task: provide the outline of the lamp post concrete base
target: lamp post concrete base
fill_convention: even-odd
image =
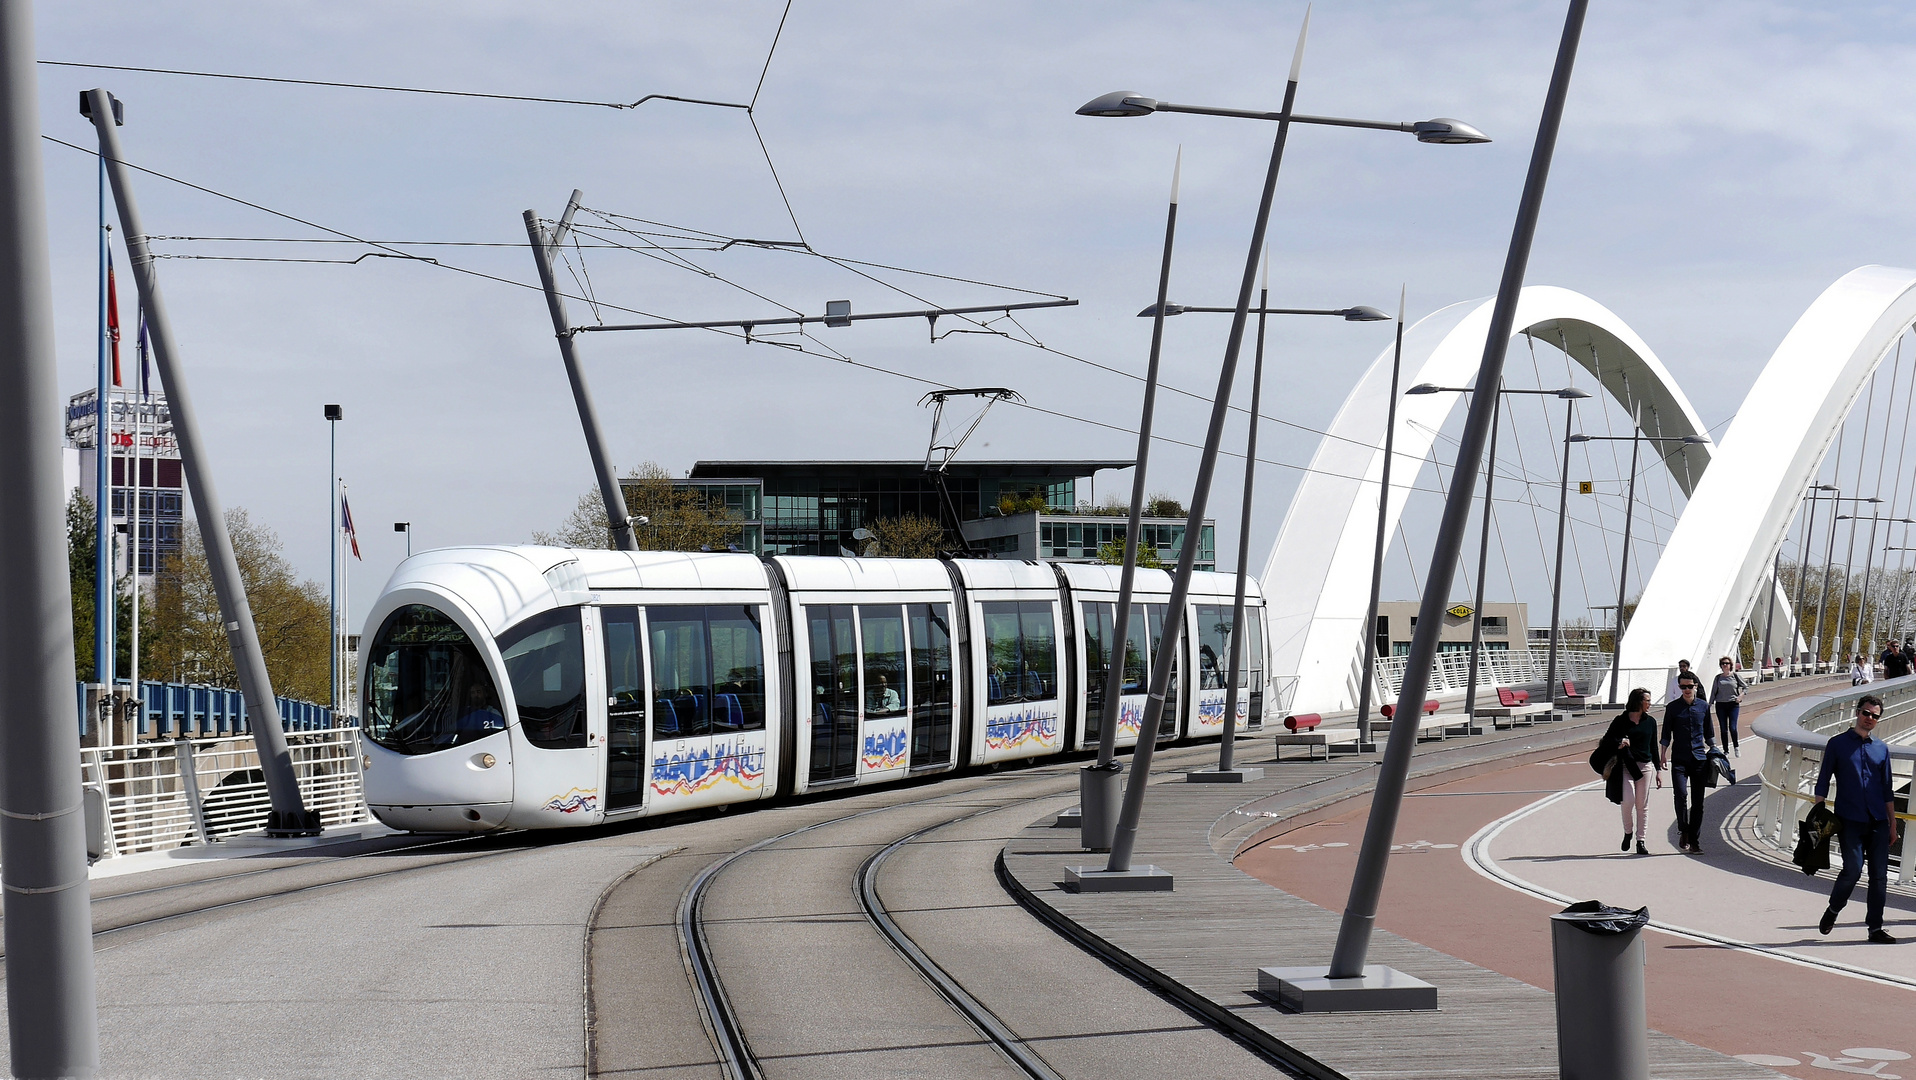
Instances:
[[[1081,847],[1088,851],[1109,852],[1116,832],[1122,794],[1121,783],[1125,766],[1114,760],[1106,764],[1085,766],[1080,773],[1080,817]]]
[[[1322,1013],[1435,1010],[1438,1006],[1437,987],[1384,965],[1366,965],[1362,977],[1334,979],[1328,977],[1328,967],[1260,967],[1258,974],[1259,992],[1287,1011],[1303,1013]]]
[[[1115,892],[1173,891],[1174,879],[1169,872],[1152,865],[1140,865],[1124,871],[1110,871],[1098,866],[1066,867],[1066,883],[1075,886],[1079,893]]]
[[[1082,818],[1082,808],[1074,806],[1060,812],[1055,818],[1052,827],[1057,828],[1064,828],[1077,829],[1081,828]]]
[[[1248,768],[1239,767],[1228,770],[1211,768],[1190,771],[1186,773],[1186,782],[1191,783],[1242,783],[1260,780],[1264,777],[1264,769],[1254,767]]]

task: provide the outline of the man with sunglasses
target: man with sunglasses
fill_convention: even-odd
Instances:
[[[1836,813],[1839,823],[1843,869],[1835,881],[1828,906],[1818,923],[1819,934],[1829,935],[1839,914],[1848,901],[1868,859],[1867,915],[1868,941],[1880,944],[1895,944],[1897,940],[1882,929],[1886,896],[1888,851],[1899,830],[1887,747],[1870,735],[1882,717],[1883,705],[1878,696],[1867,694],[1859,698],[1853,727],[1831,738],[1826,745],[1815,791],[1815,805],[1824,806],[1832,777],[1837,778]]]

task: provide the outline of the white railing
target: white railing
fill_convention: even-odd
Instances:
[[[81,748],[82,779],[89,805],[89,818],[100,813],[106,825],[99,846],[100,857],[106,858],[206,842],[263,827],[271,803],[251,737],[231,736],[143,742],[129,745]],[[351,727],[288,733],[289,752],[305,803],[329,827],[366,821],[370,818],[363,796],[358,729]]]
[[[1752,725],[1753,733],[1766,741],[1756,822],[1759,840],[1783,852],[1794,850],[1799,825],[1815,800],[1814,792],[1827,739],[1851,726],[1857,699],[1872,692],[1884,701],[1884,714],[1875,731],[1889,750],[1893,789],[1902,792],[1905,812],[1912,778],[1916,780],[1916,677],[1907,677],[1824,695],[1785,702],[1768,710]],[[1892,845],[1891,855],[1899,864],[1896,882],[1908,885],[1912,880],[1912,860],[1901,859],[1903,840]],[[1897,815],[1905,821],[1916,820],[1916,816],[1906,812]]]
[[[1543,647],[1505,650],[1481,650],[1478,683],[1480,692],[1499,686],[1524,686],[1542,683],[1548,673],[1548,650]],[[1558,679],[1574,681],[1592,692],[1598,681],[1607,678],[1611,662],[1610,654],[1587,648],[1559,648],[1558,653]],[[1427,693],[1464,692],[1468,685],[1469,651],[1442,652],[1434,659]],[[1374,664],[1376,680],[1388,697],[1400,693],[1407,656],[1377,657]],[[1550,687],[1553,698],[1561,687]]]

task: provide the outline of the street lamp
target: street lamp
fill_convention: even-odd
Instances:
[[[1500,410],[1502,396],[1524,394],[1556,397],[1567,401],[1567,410],[1574,411],[1574,402],[1591,397],[1588,392],[1575,387],[1556,389],[1498,389],[1498,400],[1493,403],[1485,477],[1484,506],[1482,514],[1477,586],[1472,618],[1472,636],[1465,705],[1468,722],[1474,728],[1476,698],[1482,642],[1483,605],[1485,600],[1488,541],[1493,513],[1492,499]],[[1424,382],[1406,391],[1406,395],[1428,395],[1443,392],[1471,392],[1473,388],[1443,387]],[[1557,609],[1553,598],[1551,661],[1545,689],[1554,701],[1555,644]],[[1557,577],[1561,579],[1562,516],[1567,500],[1564,478],[1560,476],[1560,518]],[[1564,477],[1567,477],[1568,445],[1566,441]]]
[[[1280,111],[1276,112],[1225,110],[1170,105],[1129,92],[1107,95],[1079,110],[1081,115],[1127,117],[1159,112],[1190,112],[1276,121],[1278,126],[1253,228],[1197,476],[1164,627],[1165,640],[1176,642],[1193,572],[1198,537],[1204,517],[1230,397],[1277,180],[1291,123],[1308,28],[1308,14],[1295,50]],[[1148,697],[1107,865],[1101,872],[1088,867],[1070,871],[1082,889],[1162,889],[1172,884],[1169,876],[1153,867],[1133,874],[1131,858],[1156,741],[1157,724],[1163,710],[1175,649],[1165,649],[1154,660]],[[1429,121],[1426,128],[1348,120],[1337,125],[1412,131],[1421,140],[1439,142],[1486,142],[1473,128],[1449,121]],[[1115,724],[1107,723],[1101,735],[1100,762],[1115,736]],[[1114,653],[1113,664],[1122,664],[1122,645]],[[1143,487],[1134,484],[1134,500]],[[1088,818],[1092,807],[1082,808]]]
[[[1710,440],[1700,435],[1676,437],[1652,437],[1643,435],[1639,421],[1630,436],[1596,436],[1581,434],[1566,437],[1568,442],[1581,443],[1592,441],[1631,441],[1632,449],[1626,504],[1626,517],[1620,562],[1619,589],[1614,626],[1612,669],[1607,703],[1616,706],[1620,676],[1621,641],[1625,627],[1624,609],[1627,592],[1627,576],[1634,508],[1634,492],[1636,484],[1640,447],[1643,442],[1707,445]]]
[[[395,522],[393,527],[395,532],[405,533],[406,537],[407,553],[407,558],[411,557],[413,552],[412,543],[411,522]]]
[[[1870,537],[1866,547],[1866,559],[1863,589],[1859,601],[1858,621],[1855,635],[1851,638],[1852,652],[1861,652],[1863,633],[1863,621],[1869,611],[1868,604],[1876,543],[1877,524],[1886,520],[1891,523],[1916,523],[1916,519],[1904,518],[1884,518],[1877,514],[1872,514],[1866,519],[1859,515],[1842,515],[1839,520],[1845,519],[1855,521],[1868,520],[1872,523]],[[1850,558],[1846,562],[1846,576],[1844,598],[1846,603],[1848,588],[1848,580],[1853,570],[1853,541]],[[1873,651],[1876,635],[1876,629],[1873,621],[1868,636],[1869,646]],[[1839,617],[1839,635],[1842,621]]]
[[[1834,484],[1811,484],[1807,498],[1811,506],[1805,517],[1805,532],[1801,548],[1792,611],[1792,657],[1789,671],[1793,674],[1800,661],[1795,645],[1800,638],[1807,647],[1810,639],[1801,633],[1805,583],[1807,579],[1817,502],[1822,491],[1837,492],[1841,490]],[[1814,656],[1811,660],[1811,673],[1814,673]]]
[[[1348,322],[1388,321],[1391,317],[1377,308],[1361,305],[1339,309],[1296,309],[1268,307],[1269,252],[1265,253],[1263,285],[1256,308],[1251,309],[1258,317],[1238,549],[1233,614],[1230,633],[1222,739],[1217,769],[1199,769],[1186,773],[1188,782],[1243,782],[1262,778],[1263,770],[1234,768],[1234,748],[1244,635],[1245,601],[1251,522],[1267,316],[1272,314],[1337,316]],[[1138,317],[1174,316],[1189,313],[1235,313],[1237,308],[1188,306],[1165,302],[1145,308]],[[1196,542],[1187,529],[1185,544]],[[1368,705],[1368,681],[1363,692]]]
[[[1451,118],[1442,118],[1413,122],[1389,122],[1295,114],[1288,111],[1273,112],[1175,104],[1146,97],[1134,91],[1115,91],[1094,99],[1077,110],[1078,115],[1117,118],[1146,116],[1157,112],[1170,112],[1322,125],[1398,131],[1414,134],[1419,142],[1454,145],[1490,143],[1491,139],[1472,126]],[[1296,82],[1294,65],[1292,82]]]
[[[329,588],[330,592],[329,611],[330,707],[337,712],[339,706],[340,670],[339,637],[339,573],[340,563],[339,540],[339,483],[337,465],[337,425],[344,415],[339,404],[325,404],[324,416],[329,425],[330,459],[329,511],[331,524]]]
[[[1881,504],[1880,498],[1845,496],[1839,494],[1831,497],[1832,505],[1828,539],[1826,543],[1826,558],[1823,585],[1818,597],[1818,607],[1815,640],[1813,648],[1812,673],[1822,650],[1823,618],[1827,607],[1826,598],[1831,586],[1833,570],[1834,540],[1841,502],[1846,501],[1860,503]],[[1846,611],[1848,568],[1845,579],[1844,606],[1839,608],[1839,619],[1836,630],[1838,649],[1831,651],[1831,671],[1835,671],[1835,658],[1840,649],[1841,623]],[[1853,558],[1853,529],[1852,531],[1851,557]]]

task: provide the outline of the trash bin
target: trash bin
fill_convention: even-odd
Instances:
[[[1647,1029],[1644,983],[1645,949],[1639,933],[1648,920],[1647,907],[1633,911],[1611,907],[1595,900],[1576,903],[1551,917],[1560,1077],[1564,1080],[1648,1080]]]

